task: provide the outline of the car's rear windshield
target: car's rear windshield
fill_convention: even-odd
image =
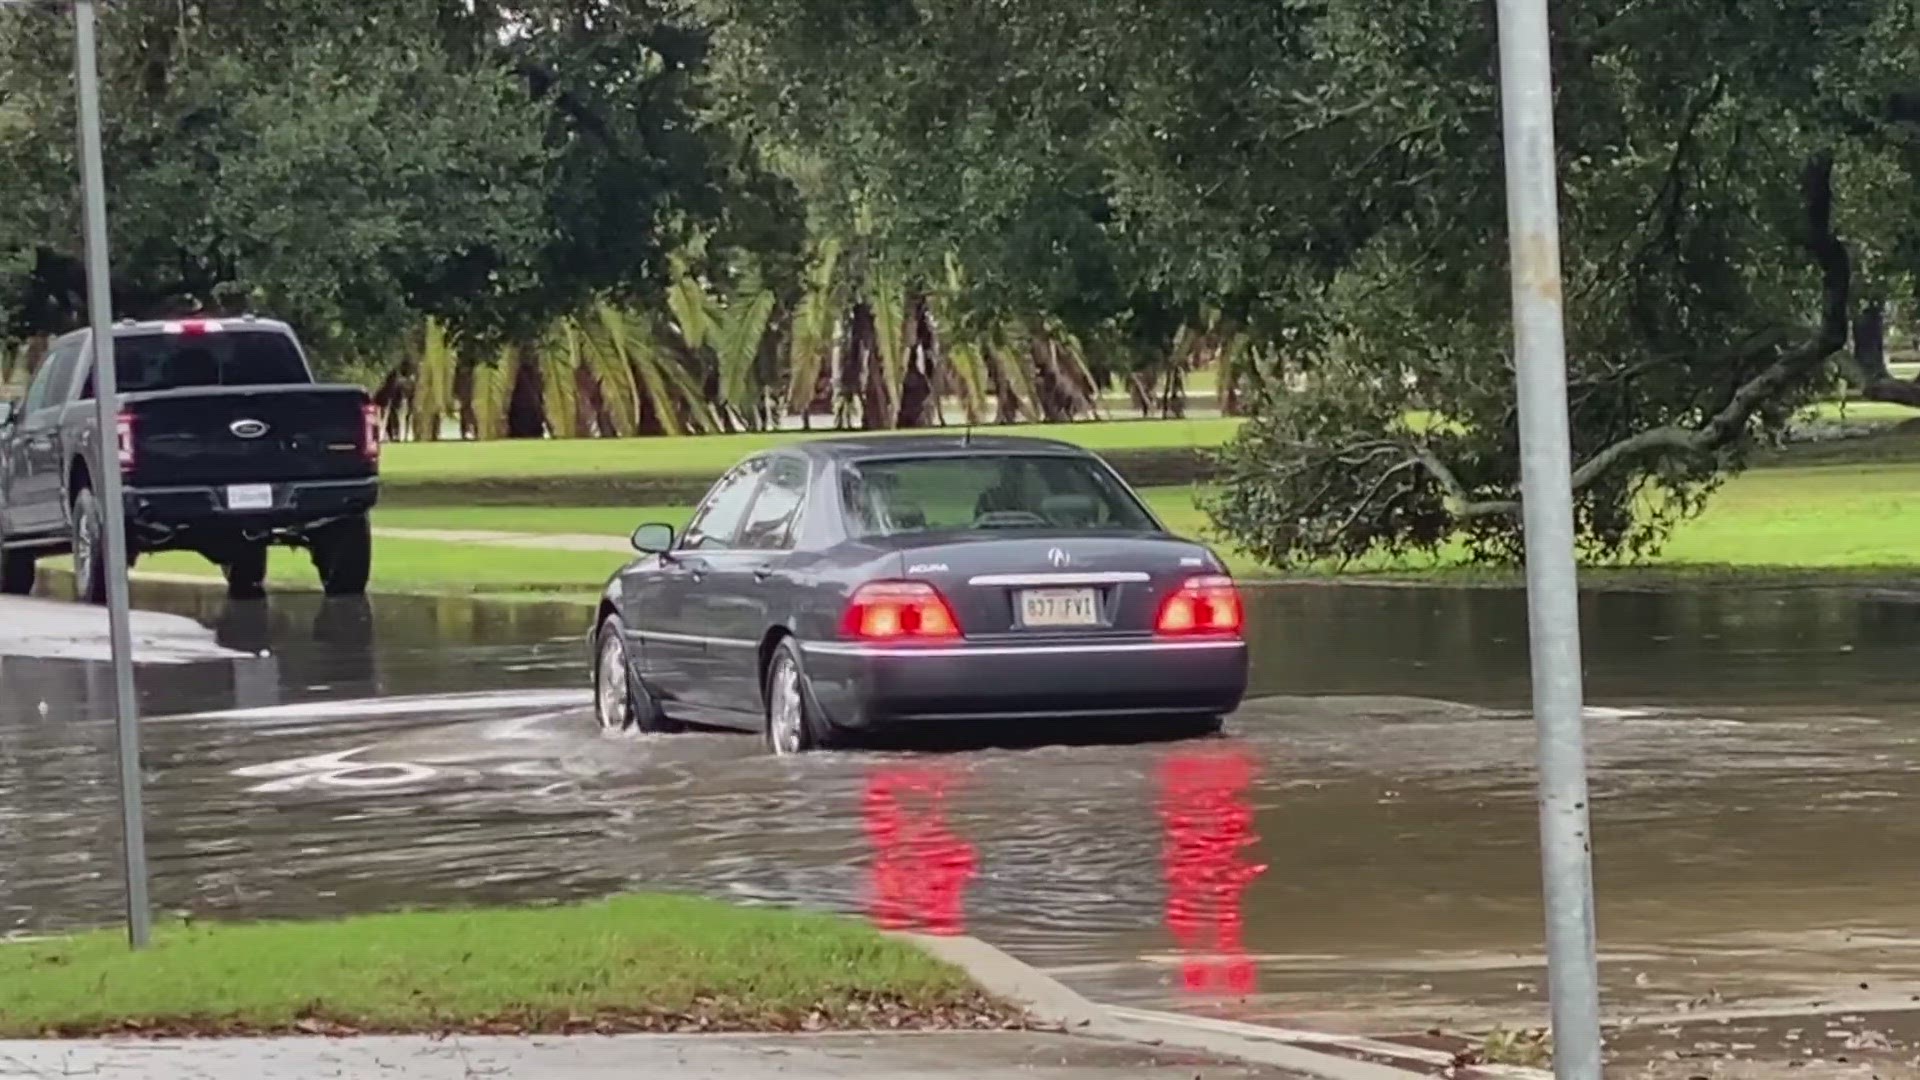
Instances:
[[[1134,496],[1104,466],[1086,458],[1065,455],[985,454],[884,459],[860,462],[846,469],[841,488],[851,533],[865,538],[917,532],[1040,529],[1076,529],[1122,531],[1157,531],[1156,524]]]
[[[262,330],[229,330],[198,335],[148,334],[117,336],[114,341],[117,390],[127,393],[194,387],[311,384],[312,378],[292,340],[282,332]],[[84,392],[91,397],[91,377]]]

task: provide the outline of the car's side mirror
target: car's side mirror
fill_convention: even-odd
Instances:
[[[11,425],[16,417],[17,407],[15,402],[9,400],[0,402],[0,429]]]
[[[672,526],[659,523],[649,523],[639,526],[632,535],[631,542],[634,549],[644,554],[665,554],[672,549],[676,534]]]

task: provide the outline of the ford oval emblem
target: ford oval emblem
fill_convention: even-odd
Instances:
[[[1071,564],[1071,556],[1061,548],[1056,547],[1049,550],[1048,555],[1049,562],[1056,568],[1064,568]]]
[[[229,424],[229,430],[237,437],[244,439],[256,439],[266,435],[270,428],[266,423],[257,419],[248,418],[236,420]]]

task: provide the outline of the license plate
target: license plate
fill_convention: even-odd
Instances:
[[[1099,621],[1099,611],[1096,593],[1094,589],[1048,589],[1023,591],[1019,595],[1019,607],[1022,626],[1032,627],[1084,626],[1097,625]]]
[[[233,510],[259,510],[272,509],[274,505],[274,493],[272,485],[262,484],[258,485],[235,485],[227,487],[227,506]]]

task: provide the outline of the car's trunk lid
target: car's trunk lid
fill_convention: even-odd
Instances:
[[[922,538],[901,550],[901,575],[935,585],[948,600],[967,637],[977,639],[1004,636],[1028,640],[1037,637],[1135,636],[1152,633],[1161,599],[1189,577],[1219,572],[1219,563],[1204,546],[1156,533],[1088,534],[1084,532],[1022,531],[1018,534],[984,533]]]

